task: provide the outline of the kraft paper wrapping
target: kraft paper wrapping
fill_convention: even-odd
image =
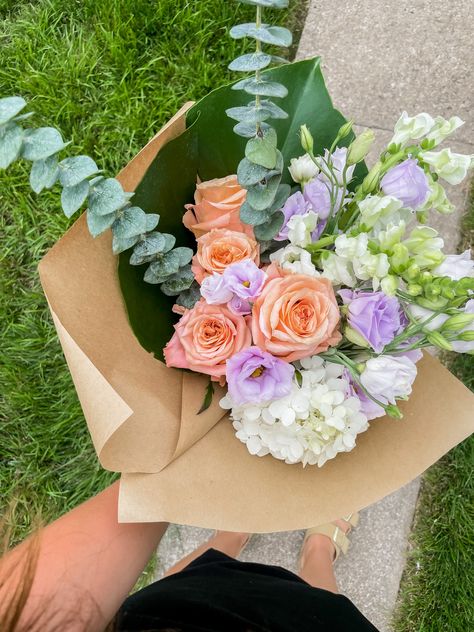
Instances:
[[[408,483],[474,430],[473,395],[435,359],[428,356],[421,360],[412,398],[401,406],[405,417],[401,421],[384,418],[373,421],[369,430],[358,437],[357,446],[351,453],[341,454],[321,467],[283,464],[270,456],[259,458],[248,454],[246,447],[235,438],[231,422],[218,404],[221,394],[218,390],[209,409],[197,417],[208,378],[168,368],[140,346],[130,327],[117,276],[117,260],[112,253],[110,231],[95,240],[89,235],[84,214],[39,263],[39,274],[99,460],[104,468],[122,473],[119,503],[119,520],[125,522],[165,521],[230,530],[261,532],[300,529],[319,524],[367,506]],[[117,176],[126,191],[133,191],[162,146],[185,130],[185,113],[191,104],[186,104]]]

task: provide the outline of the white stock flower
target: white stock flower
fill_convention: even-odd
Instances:
[[[438,145],[457,129],[465,123],[459,116],[454,116],[447,120],[443,117],[437,116],[434,121],[435,123],[433,127],[427,135],[426,138],[435,142],[434,146]]]
[[[358,204],[361,216],[359,221],[365,226],[371,228],[375,226],[379,220],[383,218],[389,221],[396,221],[399,217],[399,212],[403,205],[402,202],[393,196],[368,196]]]
[[[432,272],[435,276],[444,277],[448,277],[455,281],[465,277],[474,277],[474,262],[471,258],[471,251],[466,249],[462,254],[456,255],[447,255],[441,264],[432,270]]]
[[[367,252],[361,257],[355,257],[353,260],[353,267],[356,277],[360,280],[372,280],[373,290],[375,291],[379,288],[381,279],[387,276],[390,268],[389,260],[385,253],[373,254]]]
[[[354,237],[349,237],[345,234],[342,234],[337,237],[335,241],[335,251],[337,255],[347,258],[360,257],[364,255],[367,251],[368,241],[368,233],[363,232]]]
[[[425,113],[421,113],[413,117],[409,117],[406,111],[404,111],[397,122],[394,129],[394,135],[389,144],[404,144],[411,139],[417,140],[428,134],[435,124],[435,122],[429,114]]]
[[[368,360],[364,370],[360,376],[360,380],[364,388],[374,397],[385,404],[396,404],[396,398],[407,398],[410,394],[412,390],[412,386],[417,374],[417,369],[415,363],[405,356],[397,356],[381,355]]]
[[[419,154],[423,161],[432,166],[437,174],[451,185],[457,185],[465,178],[469,169],[473,166],[474,160],[474,155],[468,155],[453,153],[448,147],[438,152],[427,151]]]
[[[399,243],[401,239],[404,235],[406,230],[406,222],[400,219],[400,222],[396,224],[390,223],[384,229],[386,230],[374,231],[374,236],[377,240],[382,251],[390,251],[395,244]]]
[[[294,181],[301,184],[308,182],[318,175],[319,171],[318,167],[313,161],[307,153],[297,158],[290,159],[290,165],[288,168],[291,176]]]
[[[322,263],[322,276],[330,280],[333,285],[344,285],[352,288],[356,283],[356,279],[351,261],[332,252],[325,251]]]
[[[311,236],[312,232],[316,229],[318,217],[318,214],[313,211],[309,211],[303,215],[294,215],[287,221],[288,234],[288,238],[292,245],[297,246],[304,247],[311,243],[312,239]]]
[[[433,208],[441,214],[451,214],[455,209],[454,205],[450,202],[442,185],[438,182],[430,182],[431,194],[424,206],[421,211]]]
[[[270,261],[276,264],[281,268],[297,274],[304,274],[308,276],[318,277],[321,275],[312,262],[310,253],[306,250],[297,246],[289,245],[284,248],[282,248],[270,255]]]
[[[221,402],[222,408],[231,408],[231,416],[237,438],[244,443],[251,454],[261,456],[269,454],[289,464],[299,463],[322,466],[327,460],[335,457],[338,453],[351,451],[355,446],[357,435],[368,428],[367,418],[360,410],[360,401],[357,397],[347,394],[349,387],[347,380],[342,377],[343,370],[341,366],[326,362],[316,355],[301,361],[301,386],[294,380],[292,391],[287,397],[260,405],[233,406],[228,394]]]

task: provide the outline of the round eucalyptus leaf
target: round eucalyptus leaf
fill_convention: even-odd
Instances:
[[[75,185],[95,174],[99,171],[98,167],[92,158],[82,155],[66,158],[59,163],[60,176],[60,181],[63,187],[70,187]]]
[[[241,186],[246,188],[256,184],[264,179],[269,174],[269,169],[261,165],[256,164],[245,158],[240,161],[237,170],[237,175],[238,181]]]
[[[103,233],[112,226],[116,218],[116,213],[112,213],[107,215],[96,215],[88,211],[87,214],[87,223],[89,231],[94,238]]]
[[[264,182],[256,184],[247,188],[247,194],[246,199],[251,206],[257,210],[262,210],[268,208],[274,201],[281,178],[281,173],[278,173]]]
[[[291,186],[285,183],[279,185],[273,202],[267,209],[270,214],[273,214],[276,210],[280,210],[284,205],[291,193]]]
[[[288,118],[288,114],[281,108],[279,106],[268,100],[261,100],[260,104],[262,108],[270,112],[271,118],[280,119],[284,119]]]
[[[289,47],[292,43],[292,36],[291,31],[283,27],[271,26],[267,24],[263,24],[259,27],[257,27],[256,23],[248,23],[237,25],[231,28],[229,34],[235,39],[239,39],[245,37],[250,37],[260,42],[283,47]]]
[[[283,225],[284,219],[284,214],[280,211],[276,211],[271,217],[268,221],[254,228],[254,232],[255,236],[258,240],[267,241],[271,240],[278,234],[281,229]]]
[[[67,217],[71,217],[76,211],[80,209],[85,202],[89,192],[89,181],[83,181],[76,185],[71,187],[66,187],[62,190],[61,197],[61,204],[64,212]]]
[[[145,232],[150,232],[154,230],[158,225],[160,217],[160,215],[158,214],[153,213],[149,213],[147,214],[146,215],[146,228]]]
[[[150,267],[150,269],[153,265],[153,273],[157,276],[164,278],[166,278],[174,274],[179,270],[180,266],[180,255],[173,250],[171,250],[158,258]]]
[[[106,178],[91,187],[91,191],[89,197],[89,208],[94,214],[103,215],[109,214],[119,209],[128,201],[120,183],[114,178]]]
[[[276,132],[272,129],[273,134],[265,134],[261,137],[257,136],[249,140],[245,149],[245,155],[248,160],[253,163],[264,167],[268,169],[272,169],[276,166],[277,160],[276,137]]]
[[[253,53],[249,53],[238,57],[230,63],[228,67],[231,71],[248,72],[264,69],[265,68],[272,63],[273,56],[269,54],[261,52],[255,52]]]
[[[262,79],[257,80],[255,77],[250,77],[233,84],[232,89],[235,90],[243,90],[249,94],[257,96],[262,96],[283,98],[288,95],[288,90],[284,85],[277,82],[269,81]]]
[[[265,223],[270,217],[270,213],[266,209],[262,210],[257,210],[250,206],[250,205],[246,200],[242,205],[240,209],[240,218],[243,223],[248,224],[254,226]]]
[[[26,105],[26,101],[21,97],[14,96],[12,97],[7,97],[0,99],[0,125],[7,122],[18,114]]]
[[[159,262],[155,261],[150,264],[145,272],[143,279],[147,283],[156,285],[157,284],[161,284],[166,281],[168,277],[167,275],[163,276],[159,274],[159,269],[157,269],[157,263]]]
[[[38,194],[45,188],[48,189],[52,187],[57,181],[59,174],[57,157],[54,155],[42,160],[33,162],[30,174],[30,185],[34,192]]]
[[[22,157],[28,160],[34,161],[44,159],[58,152],[68,145],[64,143],[60,132],[54,128],[46,127],[32,130],[28,130],[25,134],[22,152]]]
[[[189,288],[181,292],[176,300],[176,304],[185,308],[186,309],[192,309],[196,303],[200,300],[201,297],[199,284],[195,280]]]
[[[136,236],[128,238],[121,238],[123,239],[117,238],[113,233],[112,245],[112,249],[114,254],[119,254],[131,248],[137,243],[140,238],[139,236]]]
[[[163,233],[163,237],[165,238],[165,245],[163,249],[164,253],[168,252],[174,248],[176,242],[176,238],[172,235],[167,233]]]
[[[245,138],[250,138],[255,136],[256,130],[256,124],[250,124],[246,122],[240,122],[234,126],[233,130],[236,134]],[[263,122],[260,125],[260,129],[264,131],[270,129],[270,127],[267,123]]]
[[[261,123],[271,117],[271,111],[263,106],[256,107],[252,101],[252,104],[248,106],[236,107],[230,108],[226,110],[226,114],[232,119],[254,125],[254,130],[257,123]]]
[[[190,288],[194,281],[194,275],[189,265],[184,268],[181,268],[178,272],[166,280],[160,287],[161,291],[168,296],[175,296]]]
[[[180,267],[187,265],[191,260],[194,254],[192,249],[187,247],[178,247],[173,250],[173,252],[178,254],[179,257]]]
[[[139,265],[155,260],[158,254],[162,252],[166,241],[164,235],[158,232],[151,232],[144,236],[136,245],[129,262],[133,265]]]
[[[124,209],[114,222],[112,229],[118,239],[125,239],[140,235],[146,232],[146,214],[140,207],[130,207],[125,209]]]
[[[0,128],[0,168],[5,169],[17,159],[20,154],[24,136],[24,132],[23,128],[17,125],[10,125]]]

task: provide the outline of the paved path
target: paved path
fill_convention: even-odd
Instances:
[[[471,0],[378,0],[340,0],[336,2],[312,0],[298,53],[299,58],[321,54],[328,86],[336,106],[349,118],[354,119],[360,130],[370,125],[377,134],[377,152],[390,140],[392,128],[403,108],[412,114],[423,111],[448,117],[456,113],[468,122],[457,133],[451,145],[456,152],[474,153],[474,114],[473,101],[474,71],[471,61],[471,40],[474,29],[474,7]],[[419,485],[417,480],[409,485],[365,510],[359,528],[352,534],[352,546],[347,557],[338,562],[337,574],[341,590],[351,598],[382,632],[390,632],[390,618],[397,596]],[[279,565],[295,570],[303,533],[256,535],[241,558]],[[209,536],[209,531],[173,525],[169,530],[159,550],[159,574]],[[445,238],[447,250],[454,252],[458,241],[458,223],[466,199],[467,185],[448,192],[459,211],[449,218],[437,215],[435,225]]]

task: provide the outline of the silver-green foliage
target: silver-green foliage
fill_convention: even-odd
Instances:
[[[233,89],[244,91],[254,98],[245,106],[229,108],[226,112],[229,117],[237,121],[233,131],[239,135],[248,139],[245,151],[245,156],[239,164],[237,173],[239,184],[247,190],[246,200],[241,208],[240,214],[243,222],[253,225],[255,236],[262,241],[271,240],[279,231],[283,223],[282,207],[290,193],[290,186],[281,183],[283,168],[283,158],[277,146],[277,133],[267,122],[271,119],[282,119],[288,116],[284,110],[270,100],[272,98],[284,98],[288,92],[285,86],[273,81],[267,80],[262,70],[275,63],[286,63],[285,59],[263,51],[262,44],[283,47],[289,47],[292,42],[292,33],[283,27],[269,25],[262,22],[262,9],[267,8],[281,9],[288,7],[288,0],[236,0],[242,3],[256,5],[256,21],[231,27],[230,34],[234,39],[247,38],[255,39],[256,47],[255,52],[245,54],[232,61],[228,68],[240,72],[255,72],[254,76],[248,77],[234,84]]]
[[[175,248],[175,236],[156,231],[159,221],[159,214],[147,214],[140,208],[131,204],[132,193],[125,192],[117,179],[104,177],[92,158],[82,155],[58,159],[58,155],[69,143],[65,144],[59,131],[48,126],[36,129],[23,127],[21,123],[32,114],[19,114],[27,104],[23,98],[14,96],[0,99],[0,168],[5,169],[18,159],[25,159],[31,162],[30,185],[37,194],[59,183],[62,188],[61,205],[66,216],[70,217],[87,203],[87,225],[92,236],[97,237],[111,227],[113,236],[112,246],[114,255],[133,248],[130,260],[131,265],[149,264],[144,277],[145,282],[159,285],[165,295],[174,296],[184,293],[181,301],[189,302],[189,290],[194,280],[189,263],[193,254],[190,248],[181,247]]]

